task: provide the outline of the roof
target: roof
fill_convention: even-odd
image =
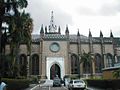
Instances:
[[[58,34],[45,34],[43,38],[45,40],[67,40],[67,36],[66,35]],[[69,39],[71,43],[77,43],[77,39],[78,41],[77,37],[79,36],[72,34],[70,36],[69,34]],[[40,35],[38,34],[32,34],[32,42],[40,42]],[[80,35],[80,39],[81,43],[89,43],[89,37],[82,35]],[[103,37],[103,38],[104,43],[108,44],[107,43],[109,44],[112,43],[112,39],[109,37]],[[101,38],[99,37],[92,37],[92,42],[95,43],[101,43]],[[118,46],[120,46],[120,38],[119,37],[117,38],[114,37],[114,43]]]

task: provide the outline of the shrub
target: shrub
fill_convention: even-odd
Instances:
[[[29,77],[31,82],[31,83],[36,84],[37,84],[39,80],[38,76],[33,76],[35,75]]]
[[[3,78],[5,79],[1,79],[7,84],[7,90],[22,90],[29,87],[30,81],[27,79],[11,79]]]
[[[115,90],[120,89],[120,84],[119,86],[120,80],[120,79],[106,79],[108,80],[102,79],[104,80],[100,79],[102,80],[98,79],[99,80],[95,79],[97,80],[92,80],[88,79],[87,81],[86,79],[88,86],[100,88],[106,89],[111,88],[109,89],[114,89]]]

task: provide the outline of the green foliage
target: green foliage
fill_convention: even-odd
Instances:
[[[87,85],[91,87],[102,88],[100,89],[110,90],[108,89],[113,90],[118,90],[120,88],[119,81],[120,83],[120,79],[95,79],[97,80],[93,79],[87,79],[86,82],[87,80]]]
[[[73,79],[80,79],[79,75],[70,75],[70,78]]]
[[[26,76],[27,78],[27,65],[20,65],[20,75],[22,76]]]
[[[38,83],[39,80],[38,76],[31,76],[29,77],[31,82],[32,83]]]
[[[120,78],[120,69],[116,70],[113,72],[113,77],[117,78],[116,79]]]
[[[19,61],[18,63],[19,55],[19,49],[20,43],[25,43],[27,45],[27,49],[29,53],[27,54],[30,54],[31,50],[31,33],[33,29],[33,21],[29,14],[30,13],[25,13],[25,11],[21,12],[22,10],[22,9],[26,8],[28,4],[27,0],[7,0],[7,2],[6,6],[4,0],[0,3],[0,9],[3,9],[1,10],[0,11],[0,37],[4,35],[5,34],[6,34],[5,40],[6,38],[7,40],[5,41],[9,41],[10,47],[10,55],[7,55],[6,59],[5,57],[4,59],[5,63],[7,62],[8,65],[6,67],[6,65],[4,66],[4,62],[2,63],[2,67],[3,65],[5,68],[0,69],[3,71],[3,76],[7,77],[6,76],[6,75],[10,77],[12,77],[16,78],[21,74],[22,76],[26,76],[27,72],[26,74],[27,70],[25,68],[27,67],[25,66],[19,66]],[[7,33],[2,33],[1,31],[2,23],[5,22],[9,25],[8,30],[8,32]],[[11,10],[13,10],[14,14],[13,15],[7,14],[7,17],[3,15],[5,15]],[[3,43],[4,43],[3,48],[3,50],[6,44],[6,42],[1,42]],[[20,70],[18,69],[22,68],[24,70],[20,72],[19,72]],[[5,13],[5,8],[8,11],[6,12]],[[3,53],[1,50],[0,52],[0,56],[2,52]],[[3,37],[2,40],[4,39]],[[1,41],[1,37],[0,40]],[[1,56],[0,57],[1,59]]]
[[[5,79],[1,79],[7,84],[7,90],[24,90],[24,89],[29,87],[30,81],[27,79],[11,79],[3,78]]]
[[[93,58],[91,52],[86,53],[84,52],[81,57],[81,59],[80,63],[83,63],[85,70],[86,73],[89,73],[89,69],[91,73],[91,76],[93,76],[92,73],[92,64]]]

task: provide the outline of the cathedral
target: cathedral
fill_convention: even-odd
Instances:
[[[34,75],[39,76],[42,78],[52,79],[57,75],[61,78],[63,79],[66,76],[78,76],[83,77],[86,75],[91,75],[91,73],[95,76],[103,76],[103,72],[115,69],[120,68],[120,38],[116,37],[113,36],[112,32],[110,32],[110,37],[104,37],[101,31],[100,32],[100,36],[98,37],[92,37],[92,34],[90,30],[89,31],[89,35],[87,36],[81,35],[79,29],[76,33],[76,35],[69,34],[69,28],[66,24],[65,34],[61,34],[61,28],[56,26],[54,23],[53,11],[51,14],[51,16],[50,25],[45,27],[42,25],[40,30],[40,34],[38,35],[32,35],[31,55],[27,55],[27,48],[25,44],[21,44],[20,47],[20,51],[19,56],[20,64],[24,63],[26,60],[28,63],[27,67],[28,69],[28,75]],[[81,63],[82,59],[81,57],[83,54],[84,53],[89,53],[90,51],[92,59],[91,65],[87,65],[88,69],[86,69],[86,67],[85,63]]]

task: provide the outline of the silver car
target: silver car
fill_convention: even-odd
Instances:
[[[86,89],[86,83],[82,80],[71,80],[68,85],[68,89],[70,90],[77,89],[84,89],[82,90]]]
[[[60,86],[61,86],[61,80],[57,77],[55,77],[53,81],[53,87]]]

